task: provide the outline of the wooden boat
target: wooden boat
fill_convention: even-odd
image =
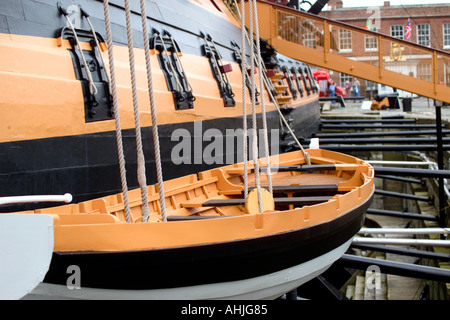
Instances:
[[[320,149],[308,149],[312,164],[306,165],[301,151],[286,153],[270,160],[278,170],[272,173],[274,207],[269,207],[262,213],[252,213],[252,190],[246,201],[243,196],[243,164],[236,164],[214,169],[164,182],[168,222],[161,222],[159,198],[155,185],[147,189],[151,211],[149,222],[142,223],[140,189],[130,191],[132,222],[126,224],[122,194],[113,195],[86,202],[36,210],[30,213],[51,215],[54,220],[55,247],[50,267],[44,281],[26,298],[55,296],[68,298],[99,299],[257,299],[276,298],[323,272],[347,250],[354,236],[362,226],[366,210],[372,201],[374,172],[369,164],[353,157]],[[74,274],[67,272],[70,265],[79,268],[79,290],[68,287]],[[253,186],[254,174],[249,163],[249,186]],[[264,187],[268,180],[262,177],[261,183]]]

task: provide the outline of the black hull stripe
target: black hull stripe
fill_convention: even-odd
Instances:
[[[263,237],[217,244],[202,245],[178,248],[110,253],[100,252],[84,252],[54,253],[49,271],[44,281],[48,283],[65,285],[68,278],[67,269],[70,265],[76,265],[80,267],[81,273],[81,287],[112,289],[132,289],[136,290],[170,288],[233,281],[251,278],[279,271],[308,261],[326,253],[338,247],[353,237],[362,226],[364,221],[366,211],[372,200],[372,196],[367,201],[346,214],[328,222],[310,227]]]
[[[71,193],[74,198],[74,203],[121,192],[120,176],[118,170],[117,150],[114,132],[101,132],[91,134],[12,142],[0,143],[0,179],[0,196]],[[180,141],[171,141],[172,131],[181,128],[187,129],[194,137],[194,122],[158,126],[160,138],[164,180],[167,180],[203,171],[226,164],[206,164],[203,160],[202,164],[184,164],[176,165],[172,162],[171,153],[173,148]],[[295,109],[292,114],[295,120],[293,128],[301,136],[309,136],[318,129],[320,115],[317,101]],[[136,153],[134,129],[123,130],[123,136],[128,185],[130,189],[138,187],[136,172]],[[152,135],[150,126],[142,129],[143,144],[146,162],[147,183],[150,185],[156,183]],[[211,128],[219,129],[225,136],[227,129],[239,129],[242,125],[242,118],[221,118],[202,122],[202,133]],[[2,206],[0,212],[8,212],[26,210],[54,205],[54,203],[44,203],[37,205],[24,205]],[[279,120],[277,112],[271,112],[267,114],[268,128],[278,129]],[[236,162],[237,149],[227,151],[232,153]],[[203,147],[211,143],[205,140]]]

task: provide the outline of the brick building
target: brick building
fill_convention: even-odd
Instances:
[[[389,1],[384,1],[384,5],[380,7],[372,7],[344,8],[342,0],[330,0],[328,4],[328,10],[322,11],[320,15],[331,19],[364,28],[365,27],[377,32],[426,46],[450,52],[450,4],[405,5],[391,6]],[[344,55],[356,60],[376,61],[378,48],[377,39],[360,34],[347,32],[343,30],[331,30],[339,48],[339,54]],[[401,51],[403,56],[401,60],[389,62],[386,58],[386,67],[401,73],[424,79],[431,80],[431,59],[418,50],[402,47]],[[442,61],[439,67],[440,71],[439,81],[446,85],[450,85],[450,61]],[[361,94],[370,97],[377,92],[378,85],[360,78],[361,88]],[[346,80],[351,80],[351,76],[334,72],[332,77],[335,82],[343,86]],[[383,44],[383,55],[389,56],[389,51],[392,46]],[[408,28],[407,27],[410,20],[411,34],[407,37]]]

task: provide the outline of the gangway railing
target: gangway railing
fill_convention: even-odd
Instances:
[[[263,1],[258,1],[258,13],[260,37],[265,40],[280,53],[287,56],[310,64],[406,91],[443,102],[450,103],[450,53],[354,26],[286,7]],[[358,47],[363,53],[358,57],[354,57]]]

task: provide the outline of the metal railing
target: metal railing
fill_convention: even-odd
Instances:
[[[258,12],[261,38],[267,40],[280,53],[305,62],[311,64],[396,88],[441,101],[450,103],[450,53],[358,27],[263,1],[258,1]]]

